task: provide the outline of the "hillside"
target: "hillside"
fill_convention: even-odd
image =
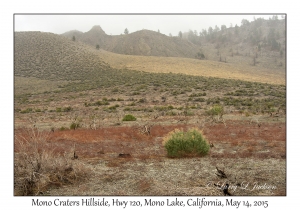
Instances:
[[[144,30],[138,31],[125,35],[124,34],[113,36],[107,35],[100,26],[95,26],[89,31],[85,33],[74,30],[61,35],[70,39],[75,37],[77,41],[85,43],[95,48],[98,44],[100,49],[111,52],[128,55],[154,56],[161,57],[176,57],[195,58],[203,60],[207,60],[244,65],[249,65],[272,69],[273,71],[280,72],[285,71],[286,65],[285,55],[286,47],[286,23],[284,19],[279,20],[275,15],[273,19],[267,20],[259,18],[251,22],[242,19],[242,25],[228,28],[224,25],[220,27],[216,26],[213,28],[209,26],[208,30],[204,29],[200,32],[194,31],[184,32],[182,37],[171,37],[149,30]]]
[[[194,58],[200,48],[192,43],[186,40],[181,39],[177,37],[169,37],[160,33],[148,30],[143,30],[131,33],[127,35],[120,35],[112,36],[108,35],[104,32],[100,26],[94,26],[91,30],[85,33],[79,32],[75,30],[64,33],[62,36],[72,39],[74,35],[76,40],[90,45],[94,47],[98,44],[101,49],[108,51],[120,54],[134,55],[153,56],[178,57],[185,57]]]
[[[273,69],[260,67],[238,63],[234,64],[215,61],[206,60],[202,60],[187,58],[182,58],[172,57],[168,58],[164,57],[148,56],[140,56],[124,55],[116,54],[104,51],[99,51],[102,52],[101,56],[111,67],[121,69],[141,70],[143,71],[155,73],[180,73],[197,76],[214,77],[228,79],[235,79],[254,82],[260,82],[272,84],[285,84],[285,71],[274,71]]]
[[[69,80],[73,81],[96,80],[107,70],[112,71],[112,68],[121,69],[127,69],[158,73],[180,73],[198,76],[215,77],[230,79],[239,79],[247,81],[265,82],[272,84],[285,84],[285,71],[273,71],[273,69],[250,65],[227,63],[214,61],[185,58],[171,57],[143,56],[122,55],[100,50],[77,41],[73,41],[65,37],[49,33],[33,32],[15,32],[15,76],[29,77],[33,77],[50,80]]]
[[[207,59],[210,60],[233,63],[241,63],[258,66],[260,67],[271,68],[275,71],[284,71],[286,62],[285,58],[286,46],[286,23],[284,19],[279,20],[274,17],[273,19],[267,20],[259,18],[251,22],[242,19],[242,26],[238,27],[238,26],[227,28],[223,25],[220,30],[217,26],[213,29],[210,27],[208,31],[204,30],[200,32],[200,36],[196,36],[192,33],[189,33],[186,39],[196,44],[200,42],[202,47],[201,49]]]
[[[91,51],[87,46],[58,35],[50,33],[32,32],[15,32],[14,46],[15,50],[14,62],[15,76],[34,77],[50,80],[83,80],[95,71],[110,69],[109,66],[99,59],[99,56]]]

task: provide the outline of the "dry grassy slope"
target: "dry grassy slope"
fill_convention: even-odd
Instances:
[[[14,47],[14,62],[15,76],[35,77],[44,79],[61,80],[80,80],[85,74],[98,69],[106,69],[109,67],[104,63],[103,63],[95,53],[91,52],[87,46],[78,42],[74,42],[64,37],[52,33],[30,32],[15,32]]]
[[[101,49],[111,52],[128,55],[134,55],[166,57],[179,57],[194,58],[200,51],[204,55],[206,60],[217,61],[225,61],[228,63],[242,65],[246,66],[250,65],[254,65],[262,69],[271,69],[277,73],[281,74],[285,72],[286,64],[285,56],[286,46],[286,37],[285,33],[286,29],[286,25],[285,20],[268,20],[258,19],[240,27],[233,27],[218,31],[214,31],[205,36],[200,36],[192,31],[184,33],[182,39],[175,37],[170,37],[154,31],[146,30],[139,31],[125,35],[110,36],[105,33],[100,26],[95,26],[89,31],[85,33],[74,31],[67,32],[62,35],[71,39],[74,35],[77,40],[95,47],[98,43]],[[279,48],[273,49],[273,41],[281,44]],[[273,36],[275,39],[271,41]]]
[[[61,35],[71,39],[74,35],[77,40],[90,45],[94,47],[99,43],[100,48],[112,52],[122,54],[134,55],[155,56],[178,57],[185,57],[194,58],[196,54],[200,49],[200,47],[186,40],[181,39],[177,37],[169,37],[163,34],[156,32],[148,30],[143,30],[128,34],[129,35],[122,35],[110,36],[105,33],[100,26],[94,26],[91,30],[85,33],[80,33],[77,31],[70,31]]]
[[[181,73],[191,75],[222,78],[229,79],[237,79],[254,82],[260,82],[272,84],[285,84],[285,71],[275,72],[271,69],[260,67],[242,64],[237,63],[237,64],[218,62],[217,61],[201,60],[186,58],[170,57],[140,56],[124,55],[116,54],[109,52],[101,50],[99,56],[106,62],[115,68],[126,68],[130,69],[146,71],[146,72]]]
[[[180,39],[177,37],[169,37],[160,33],[148,30],[141,30],[128,35],[123,35],[119,37],[121,38],[114,37],[115,40],[109,48],[106,48],[107,51],[109,51],[121,54],[135,55],[154,56],[177,57],[185,57],[194,58],[197,52],[199,52],[200,47],[195,45],[190,42]]]
[[[111,69],[104,62],[108,63],[111,67],[118,68],[125,68],[145,71],[150,72],[166,72],[181,73],[193,75],[238,79],[249,81],[256,81],[277,84],[285,84],[285,73],[275,72],[270,69],[247,65],[226,63],[212,61],[173,57],[137,56],[117,54],[101,50],[96,50],[95,48],[76,41],[74,42],[67,38],[57,35],[49,33],[33,32],[15,32],[15,76],[24,76],[35,77],[43,79],[62,80],[79,80],[90,79],[92,74],[97,74],[97,69]]]
[[[102,47],[107,43],[108,43],[111,38],[104,32],[100,26],[93,26],[91,30],[85,33],[81,32],[80,34],[78,31],[72,31],[64,33],[63,36],[72,39],[74,35],[76,39],[76,40],[80,41],[91,46],[96,47],[97,44]]]

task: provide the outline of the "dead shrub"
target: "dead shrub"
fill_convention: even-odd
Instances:
[[[77,161],[72,161],[70,157],[66,154],[71,154],[71,151],[65,151],[64,154],[56,153],[54,147],[49,140],[49,133],[39,131],[36,129],[28,129],[16,134],[14,142],[15,146],[14,163],[14,195],[41,195],[48,189],[51,187],[59,187],[65,184],[72,184],[85,178],[87,178],[90,171],[85,165]]]

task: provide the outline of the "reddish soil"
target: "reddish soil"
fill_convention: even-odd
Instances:
[[[151,135],[147,135],[140,132],[138,127],[132,126],[125,126],[105,127],[94,130],[81,129],[60,131],[51,132],[47,135],[48,141],[57,152],[67,152],[75,150],[77,154],[80,158],[109,158],[118,156],[121,153],[129,153],[132,157],[139,158],[154,158],[167,156],[162,144],[163,137],[175,129],[181,129],[185,130],[197,126],[182,124],[174,125],[154,125],[151,129]],[[214,143],[214,148],[212,148],[210,155],[215,158],[224,157],[232,158],[237,157],[241,158],[245,157],[266,158],[286,158],[286,127],[285,123],[275,123],[249,124],[248,121],[227,121],[226,126],[222,123],[206,125],[203,131],[203,133],[208,141]],[[15,131],[15,135],[26,135],[23,129],[19,129]]]

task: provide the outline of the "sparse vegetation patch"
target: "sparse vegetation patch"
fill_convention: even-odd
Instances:
[[[26,195],[24,196],[33,195],[43,195],[50,187],[60,187],[64,185],[71,184],[84,180],[91,171],[86,166],[81,163],[72,161],[70,156],[66,154],[71,154],[71,150],[64,150],[60,153],[57,151],[63,148],[55,148],[52,144],[48,142],[49,137],[46,133],[31,129],[23,132],[23,135],[16,134],[15,140],[14,183],[15,195]]]

